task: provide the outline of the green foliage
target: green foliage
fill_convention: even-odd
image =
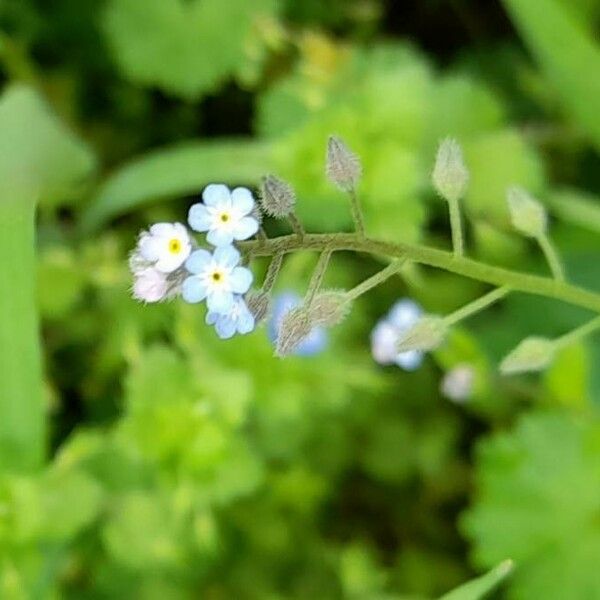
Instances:
[[[192,0],[185,2],[178,0],[110,0],[103,18],[104,29],[115,60],[125,76],[139,84],[156,86],[168,93],[191,100],[212,90],[228,76],[232,74],[244,55],[245,45],[255,19],[273,12],[276,4],[273,0],[260,0],[250,3],[243,0]]]
[[[491,565],[505,556],[511,556],[519,566],[511,585],[509,598],[592,598],[600,587],[599,573],[593,565],[600,548],[600,538],[595,523],[600,495],[600,463],[598,449],[600,437],[600,424],[597,418],[577,419],[558,414],[537,413],[523,418],[512,433],[499,434],[481,444],[478,456],[478,477],[480,484],[474,506],[464,518],[464,528],[474,543],[474,557],[480,565]]]

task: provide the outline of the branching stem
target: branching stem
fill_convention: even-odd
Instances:
[[[554,343],[557,348],[563,348],[599,329],[600,329],[600,316],[597,316],[581,326],[562,336],[554,340]]]
[[[453,251],[456,256],[463,256],[464,252],[464,243],[460,210],[458,199],[452,201],[448,201],[453,247]]]
[[[361,238],[365,238],[365,229],[363,216],[358,197],[357,192],[353,186],[348,192],[350,198],[351,204],[351,208],[352,216],[355,226],[356,231]]]
[[[397,273],[405,263],[405,259],[397,259],[375,274],[362,282],[347,292],[347,296],[349,300],[354,300],[378,285],[379,285]]]
[[[600,294],[554,279],[497,267],[465,257],[455,256],[453,253],[421,245],[384,242],[369,238],[363,238],[357,234],[336,233],[334,234],[307,234],[301,239],[296,235],[281,236],[264,242],[252,241],[240,243],[240,248],[257,256],[270,256],[279,252],[288,253],[305,250],[322,251],[327,249],[333,251],[351,251],[395,258],[402,258],[422,264],[443,269],[453,273],[498,286],[508,286],[513,290],[556,299],[600,313]]]
[[[452,325],[482,310],[505,296],[509,293],[510,289],[508,286],[504,286],[495,289],[443,318],[447,325]]]
[[[273,287],[282,265],[284,255],[283,251],[278,253],[274,254],[272,258],[266,273],[262,288],[262,291],[266,293],[270,292]]]
[[[565,281],[565,276],[561,261],[555,248],[547,234],[545,234],[538,237],[537,240],[544,254],[554,278],[559,281]]]
[[[313,272],[305,298],[305,305],[309,307],[320,287],[332,253],[332,249],[325,249],[321,254]]]

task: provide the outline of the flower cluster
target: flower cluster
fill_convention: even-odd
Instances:
[[[402,299],[394,304],[386,316],[379,321],[371,333],[371,347],[372,355],[376,362],[383,365],[390,365],[394,364],[406,370],[411,371],[419,367],[423,359],[423,353],[415,350],[403,352],[398,352],[397,347],[402,335],[418,322],[422,314],[422,308],[410,299]]]
[[[158,223],[140,235],[137,246],[130,258],[130,267],[134,276],[133,295],[136,299],[146,302],[158,302],[180,294],[186,302],[195,303],[206,301],[208,310],[205,321],[210,325],[214,325],[217,334],[224,339],[232,337],[235,333],[244,334],[253,330],[255,325],[254,319],[245,302],[244,295],[249,289],[253,279],[252,271],[240,265],[241,256],[232,242],[248,239],[258,232],[259,222],[253,214],[255,203],[251,192],[245,188],[236,188],[232,190],[221,184],[211,184],[206,187],[202,195],[202,202],[195,204],[190,208],[188,222],[193,230],[207,234],[206,240],[214,249],[195,248],[191,237],[185,226],[179,223]]]

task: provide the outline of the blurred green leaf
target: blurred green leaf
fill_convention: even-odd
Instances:
[[[250,3],[243,0],[187,0],[111,0],[106,7],[103,17],[103,26],[115,60],[126,77],[137,83],[156,86],[171,94],[191,100],[213,89],[234,71],[243,58],[246,40],[249,36],[254,19],[274,11],[277,5],[276,0],[256,0]]]
[[[487,573],[465,584],[441,597],[440,600],[479,600],[485,597],[507,578],[513,569],[513,564],[511,560],[504,561]]]
[[[571,189],[551,190],[546,198],[546,202],[554,214],[564,221],[585,229],[598,233],[600,233],[600,198],[583,190]]]
[[[257,182],[269,170],[271,146],[267,144],[251,140],[233,140],[187,143],[156,151],[140,158],[125,166],[108,178],[82,216],[81,225],[84,231],[94,230],[109,220],[157,200],[189,194],[199,194],[205,185],[212,182],[241,183]]]
[[[600,123],[598,119],[597,100],[600,96],[600,48],[594,35],[594,25],[585,27],[580,19],[576,18],[566,5],[556,0],[504,0],[504,4],[524,39],[552,84],[556,93],[561,99],[568,113],[591,139],[597,149],[600,149]]]
[[[520,565],[509,587],[509,598],[543,598],[547,600],[574,600],[594,596],[600,588],[600,572],[594,567],[600,551],[600,532],[596,525],[600,494],[600,421],[593,415],[586,415],[585,419],[575,419],[567,414],[538,412],[523,417],[513,432],[501,433],[483,441],[479,447],[477,466],[477,494],[474,506],[464,515],[463,528],[474,544],[474,557],[479,565],[488,566],[509,555]]]

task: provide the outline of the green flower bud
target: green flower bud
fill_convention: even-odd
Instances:
[[[438,193],[445,199],[450,202],[456,202],[464,196],[468,185],[469,177],[469,173],[463,159],[462,151],[460,146],[456,140],[449,138],[445,138],[439,145],[432,177],[433,184]]]
[[[529,194],[526,190],[516,186],[507,189],[507,201],[512,223],[515,229],[526,236],[531,237],[539,237],[545,234],[547,226],[547,214],[543,205]]]
[[[295,192],[291,186],[286,182],[272,175],[269,175],[263,178],[259,197],[261,206],[265,214],[269,215],[275,218],[284,218],[293,212],[296,200]]]
[[[338,136],[330,136],[328,141],[326,161],[326,169],[327,177],[337,186],[344,191],[349,191],[355,188],[361,176],[362,170],[361,164],[359,159]]]
[[[310,318],[314,326],[321,326],[330,327],[338,324],[345,319],[350,310],[351,304],[344,292],[334,291],[326,291],[317,295],[313,300],[309,309]]]
[[[442,317],[431,315],[426,315],[420,319],[417,323],[405,332],[400,338],[397,344],[397,348],[399,352],[404,352],[413,350],[428,351],[435,349],[440,346],[444,339],[447,332],[447,326]]]
[[[280,357],[284,357],[292,353],[298,346],[310,333],[313,327],[309,314],[305,307],[301,306],[293,309],[286,313],[281,322],[276,343],[276,355]]]
[[[513,374],[543,370],[550,365],[553,360],[555,352],[555,344],[550,340],[546,338],[532,336],[525,339],[502,360],[500,367],[501,374]]]

